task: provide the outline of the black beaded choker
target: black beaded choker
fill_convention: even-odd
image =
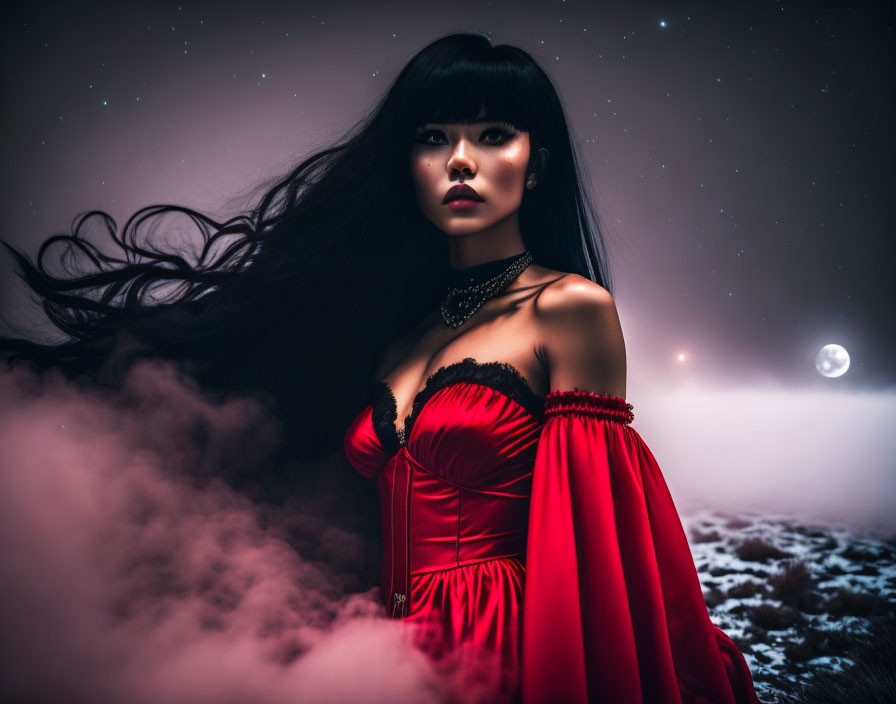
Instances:
[[[502,291],[532,262],[532,255],[528,250],[505,258],[487,262],[469,267],[460,268],[449,266],[446,278],[448,289],[441,305],[442,318],[445,323],[456,328],[465,322],[482,304]]]
[[[481,283],[491,278],[505,269],[516,259],[522,257],[525,252],[521,252],[499,260],[488,261],[474,266],[459,268],[449,266],[446,282],[450,287],[461,288],[477,283]]]

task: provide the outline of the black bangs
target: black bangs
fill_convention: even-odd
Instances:
[[[415,128],[427,123],[462,123],[499,121],[507,122],[524,131],[530,131],[537,111],[536,91],[530,90],[525,67],[516,65],[510,57],[496,57],[493,52],[489,57],[480,59],[467,56],[433,69],[422,83],[409,117]]]

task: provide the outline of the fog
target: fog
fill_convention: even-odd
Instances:
[[[53,373],[40,378],[21,369],[0,373],[0,616],[2,620],[2,678],[7,699],[80,702],[235,702],[447,701],[463,692],[464,701],[491,701],[494,667],[463,654],[436,666],[412,645],[410,624],[389,621],[381,611],[378,589],[353,590],[351,571],[377,537],[355,534],[328,523],[322,498],[311,496],[274,506],[235,492],[217,473],[262,466],[278,436],[279,426],[250,398],[213,402],[165,363],[144,360],[133,367],[121,392],[76,389]],[[786,512],[819,521],[846,521],[863,530],[893,530],[894,403],[892,393],[837,393],[764,388],[723,390],[690,385],[660,391],[643,381],[631,386],[635,425],[658,460],[680,511],[707,504],[725,511]],[[323,550],[328,560],[313,559]]]
[[[896,531],[896,395],[891,391],[800,390],[758,383],[745,387],[713,387],[692,383],[664,391],[634,386],[634,425],[658,460],[679,510],[705,505],[726,512],[781,513],[811,523],[844,525],[858,532],[889,536]]]
[[[262,462],[275,434],[252,400],[235,399],[216,406],[162,363],[144,362],[133,368],[123,392],[114,395],[76,390],[53,375],[41,380],[22,370],[0,373],[0,556],[0,617],[3,623],[1,676],[5,700],[88,702],[242,702],[441,701],[456,686],[475,693],[475,662],[463,671],[449,661],[437,669],[410,643],[410,629],[380,615],[376,591],[347,593],[328,566],[307,561],[285,538],[291,509],[257,505],[200,469],[228,462]],[[334,533],[307,512],[304,537],[327,542],[327,549],[349,561],[370,545],[370,537]],[[205,441],[189,441],[189,428],[206,427]]]

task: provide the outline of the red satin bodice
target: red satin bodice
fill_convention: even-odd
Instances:
[[[710,622],[684,533],[654,458],[633,429],[631,407],[624,399],[576,391],[557,391],[538,397],[515,368],[504,362],[480,363],[471,358],[437,369],[414,400],[410,415],[396,428],[396,402],[390,388],[381,380],[372,385],[367,404],[345,433],[345,454],[355,470],[378,483],[383,531],[382,595],[388,615],[419,625],[419,645],[437,659],[463,647],[498,658],[492,701],[554,702],[696,702],[758,704],[747,665],[732,641]]]

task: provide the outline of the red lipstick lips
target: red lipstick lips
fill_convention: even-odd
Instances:
[[[459,184],[450,188],[447,192],[442,202],[445,204],[458,199],[471,201],[482,202],[483,198],[470,186],[463,184]]]
[[[482,197],[470,186],[462,184],[458,184],[450,188],[446,194],[443,203],[453,210],[466,210],[475,207],[478,203],[483,201]]]

